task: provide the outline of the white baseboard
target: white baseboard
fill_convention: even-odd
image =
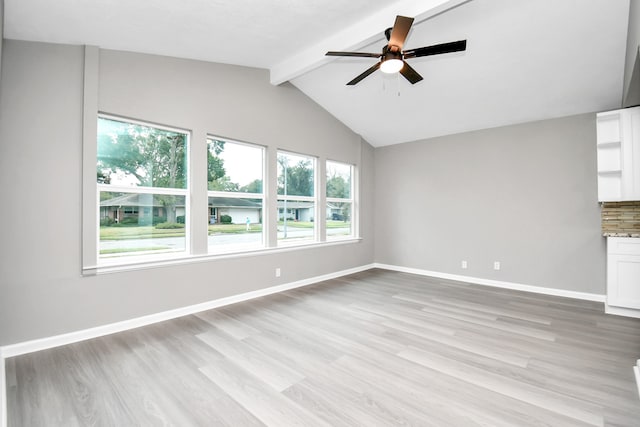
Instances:
[[[5,360],[7,358],[82,341],[132,329],[223,306],[289,290],[356,273],[374,268],[374,264],[370,264],[284,284],[193,305],[101,326],[54,336],[4,346],[0,346],[0,427],[7,427],[7,406]]]
[[[636,366],[633,367],[634,372],[636,381],[636,383],[638,390],[638,395],[640,399],[640,358],[637,362]]]
[[[78,331],[4,346],[0,347],[0,358],[6,358],[73,343],[156,323],[191,314],[244,301],[300,287],[367,270],[373,268],[373,264],[370,264],[315,277],[257,290],[171,310],[114,323]]]
[[[605,295],[578,292],[472,277],[398,266],[378,263],[375,263],[349,269],[249,292],[163,312],[87,329],[0,347],[0,427],[7,427],[7,415],[5,359],[11,357],[82,341],[147,325],[219,307],[297,288],[375,268],[385,269],[395,271],[503,288],[557,296],[600,302],[605,302]],[[634,369],[640,392],[640,372],[637,365]]]
[[[621,307],[611,306],[605,303],[605,313],[610,314],[628,317],[640,318],[640,309],[633,309]]]
[[[6,384],[5,359],[0,355],[0,427],[7,427],[7,407]]]
[[[501,288],[542,294],[599,302],[605,302],[606,295],[588,293],[536,286],[496,280],[473,277],[432,271],[393,265],[377,263],[374,263],[374,267],[383,269],[445,279]]]
[[[366,265],[284,284],[197,304],[92,328],[68,333],[4,346],[0,346],[0,360],[7,358],[94,338],[139,327],[219,307],[301,287],[374,268],[378,268],[401,272],[503,288],[579,299],[600,302],[605,302],[605,295],[579,292],[521,284],[425,270],[379,263]]]

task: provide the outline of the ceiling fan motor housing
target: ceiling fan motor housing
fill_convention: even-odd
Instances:
[[[383,52],[381,58],[383,62],[387,60],[394,59],[402,60],[403,58],[401,50],[395,46],[388,47],[386,44],[383,48]],[[397,49],[392,49],[395,47]]]

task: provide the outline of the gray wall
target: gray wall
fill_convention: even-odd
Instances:
[[[624,100],[623,106],[626,107],[636,105],[640,102],[640,69],[636,69],[640,66],[640,60],[638,57],[638,51],[640,44],[640,0],[630,0],[630,7],[628,29],[627,45],[625,61],[624,86],[623,90]],[[630,89],[634,92],[630,93]]]
[[[357,163],[362,175],[362,241],[358,243],[196,263],[81,278],[81,243],[83,52],[82,47],[5,40],[0,109],[0,180],[3,186],[4,209],[0,209],[0,222],[3,226],[0,253],[0,346],[83,329],[369,264],[373,261],[373,221],[366,213],[373,209],[373,149],[296,89],[288,85],[276,87],[269,84],[268,71],[162,57],[109,51],[100,51],[99,108],[104,111],[194,130],[194,138],[208,132],[266,145]],[[282,278],[274,278],[274,267],[282,268]]]
[[[605,289],[605,240],[600,235],[600,220],[597,199],[595,135],[595,113],[577,116],[472,132],[376,149],[375,162],[376,262],[446,273],[575,291],[603,294]],[[503,263],[500,271],[493,271],[493,260]],[[470,266],[464,271],[460,266],[461,260],[467,260]]]
[[[194,140],[207,132],[276,147],[359,164],[361,176],[361,233],[363,241],[359,243],[81,278],[81,242],[83,51],[81,47],[6,40],[4,44],[0,94],[0,172],[5,208],[0,210],[0,222],[3,226],[0,258],[0,346],[96,326],[377,262],[441,272],[584,292],[604,293],[605,243],[599,232],[599,208],[596,201],[595,114],[486,130],[376,149],[371,147],[292,86],[271,87],[265,70],[113,51],[100,51],[99,82],[99,108],[103,111],[193,130]],[[502,261],[502,271],[491,270],[494,260]],[[278,280],[273,275],[276,265],[284,274]],[[459,269],[462,258],[469,262],[468,270]]]
[[[0,80],[1,78],[2,51],[2,47],[4,38],[4,27],[3,29],[4,21],[4,0],[0,0]]]

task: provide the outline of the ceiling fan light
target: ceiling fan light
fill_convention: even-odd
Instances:
[[[380,70],[384,73],[390,74],[399,72],[402,68],[404,64],[402,60],[398,59],[388,59],[384,61],[383,61],[380,66]]]

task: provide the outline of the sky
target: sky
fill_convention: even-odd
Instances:
[[[230,181],[238,184],[244,186],[257,179],[263,179],[263,156],[264,150],[258,147],[235,143],[226,142],[224,147],[224,151],[218,156],[224,160],[224,166],[226,174],[230,179]]]

